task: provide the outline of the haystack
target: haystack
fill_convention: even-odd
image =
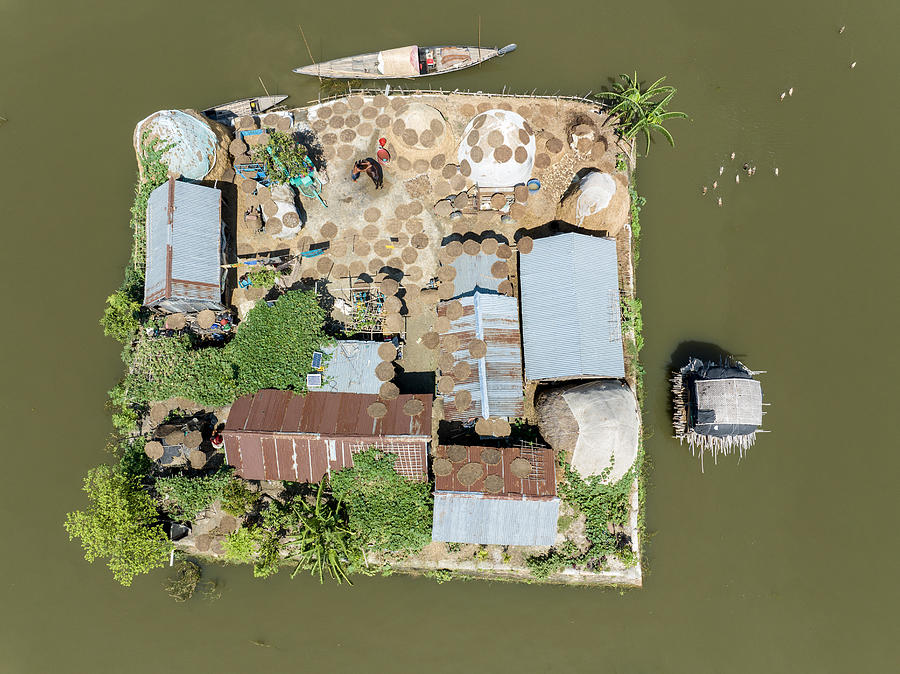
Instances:
[[[584,477],[602,474],[609,469],[605,481],[611,483],[618,481],[631,468],[637,455],[640,422],[637,404],[634,394],[626,384],[612,380],[602,380],[578,385],[557,387],[540,392],[536,401],[539,428],[543,437],[556,451],[565,451],[573,467]]]
[[[576,187],[564,196],[557,210],[557,219],[594,231],[606,231],[609,236],[616,236],[623,229],[629,218],[630,206],[630,197],[625,176],[621,174],[612,175],[598,171],[592,171],[581,178]]]

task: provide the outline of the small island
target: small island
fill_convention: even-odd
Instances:
[[[642,200],[635,190],[636,137],[657,127],[633,110],[662,111],[675,91],[658,83],[643,103],[664,101],[662,107],[616,104],[630,93],[621,84],[605,99],[429,91],[352,90],[310,104],[241,115],[163,110],[139,122],[133,138],[140,170],[131,220],[135,241],[121,288],[109,297],[101,325],[122,344],[126,375],[111,392],[117,463],[99,465],[84,481],[90,505],[67,516],[66,529],[83,544],[87,560],[104,559],[121,584],[181,557],[248,564],[257,577],[284,571],[349,582],[354,574],[416,573],[441,581],[460,578],[640,587],[642,580],[643,494],[641,319],[635,284]]]

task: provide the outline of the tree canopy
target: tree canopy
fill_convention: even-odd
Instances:
[[[332,473],[331,486],[334,496],[346,504],[349,515],[349,525],[360,537],[364,543],[383,549],[395,551],[406,550],[417,551],[430,542],[433,505],[430,483],[409,480],[397,473],[394,467],[397,455],[370,450],[353,455],[354,466]]]
[[[163,530],[153,501],[137,480],[107,465],[101,465],[89,471],[83,485],[90,503],[86,510],[69,513],[64,524],[70,539],[80,538],[86,560],[106,559],[115,579],[128,587],[136,575],[164,566],[172,546]]]

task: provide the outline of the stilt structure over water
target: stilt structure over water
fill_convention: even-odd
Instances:
[[[752,377],[763,372],[750,370],[740,362],[732,360],[716,363],[690,358],[689,363],[674,373],[671,379],[673,399],[673,424],[676,438],[681,442],[687,441],[693,454],[696,449],[702,460],[703,452],[708,449],[716,460],[719,453],[730,454],[736,449],[741,457],[754,443],[762,423],[763,407],[761,384]]]

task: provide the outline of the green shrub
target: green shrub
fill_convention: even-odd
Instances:
[[[102,465],[90,470],[83,487],[91,504],[86,510],[69,513],[64,524],[70,539],[79,538],[85,553],[85,559],[90,562],[105,557],[115,579],[127,587],[136,575],[165,566],[172,545],[159,523],[156,507],[137,479],[107,465]]]
[[[257,548],[257,537],[253,530],[244,527],[240,527],[235,531],[227,535],[223,541],[223,545],[226,561],[237,563],[247,563],[252,560]]]
[[[271,306],[261,302],[250,311],[237,330],[234,338],[226,348],[231,362],[236,370],[238,395],[255,392],[264,388],[306,390],[306,374],[310,371],[313,352],[321,348],[328,340],[323,331],[325,314],[314,293],[306,291],[292,291],[283,295]]]
[[[106,336],[110,336],[123,343],[130,343],[140,326],[139,314],[141,307],[140,303],[135,301],[125,290],[121,289],[108,297],[106,301],[106,307],[100,321]]]
[[[267,288],[273,286],[280,274],[274,270],[265,268],[264,268],[257,271],[249,272],[248,277],[254,287]]]
[[[370,450],[353,455],[354,466],[335,472],[331,477],[331,487],[335,497],[346,503],[349,513],[349,522],[351,529],[358,533],[363,543],[392,551],[406,550],[417,551],[430,542],[433,505],[430,483],[411,481],[398,474],[394,468],[397,455]]]
[[[234,478],[224,486],[220,499],[223,510],[227,513],[236,517],[241,517],[252,510],[260,500],[260,495],[250,490],[247,486],[245,481],[239,478]]]
[[[220,498],[226,486],[233,478],[230,469],[223,469],[218,472],[210,475],[198,476],[176,475],[171,477],[156,478],[155,486],[162,498],[162,508],[176,520],[184,522],[194,521],[199,513],[209,507],[215,501]]]
[[[306,148],[295,141],[291,134],[279,131],[270,131],[268,141],[265,146],[255,146],[252,152],[253,160],[264,165],[266,174],[270,181],[275,184],[284,184],[294,177],[308,174],[308,169],[303,161],[307,154]]]
[[[630,503],[630,493],[635,473],[635,465],[618,481],[612,484],[605,484],[601,481],[607,478],[612,467],[605,469],[603,473],[583,479],[575,469],[566,464],[565,471],[567,480],[560,485],[559,493],[564,500],[586,516],[585,535],[593,545],[588,554],[594,557],[616,553],[617,537],[608,530],[608,523],[624,526],[628,518]]]
[[[571,541],[566,541],[558,548],[551,548],[546,554],[527,557],[525,561],[530,573],[536,578],[543,580],[580,560],[580,556],[576,547]]]

